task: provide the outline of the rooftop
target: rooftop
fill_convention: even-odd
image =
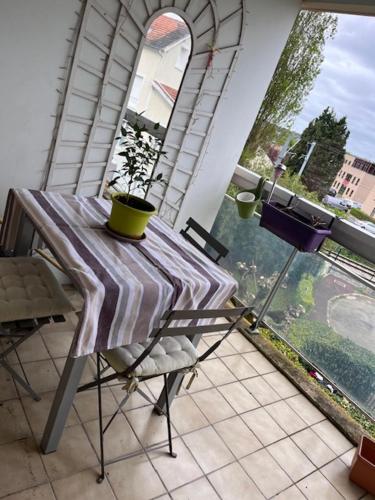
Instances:
[[[183,22],[171,17],[163,15],[155,19],[151,25],[146,37],[146,44],[157,49],[163,49],[176,42],[185,38],[189,35],[189,31],[187,25]]]

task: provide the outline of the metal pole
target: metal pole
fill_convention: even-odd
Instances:
[[[286,275],[295,257],[298,252],[297,248],[293,248],[293,249],[287,261],[282,269],[263,306],[257,318],[256,323],[252,326],[251,330],[256,330],[261,322],[267,311],[274,297]]]
[[[305,169],[312,154],[316,146],[316,142],[313,142],[309,144],[309,150],[299,171],[297,175],[300,176],[301,176]]]

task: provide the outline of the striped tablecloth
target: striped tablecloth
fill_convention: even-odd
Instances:
[[[11,189],[8,196],[3,226],[0,235],[0,245],[3,250],[10,251],[14,248],[22,212],[26,213],[41,236],[77,286],[84,297],[84,308],[71,351],[71,355],[76,357],[102,351],[119,346],[145,340],[159,321],[163,313],[170,308],[189,309],[222,307],[236,291],[237,283],[229,274],[200,253],[181,236],[171,229],[158,217],[152,217],[146,231],[147,238],[138,245],[121,242],[109,235],[103,227],[109,216],[111,204],[108,200],[55,193],[21,189]]]

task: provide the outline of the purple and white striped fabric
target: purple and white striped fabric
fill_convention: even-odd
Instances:
[[[171,229],[156,216],[151,219],[146,232],[147,238],[137,246],[118,241],[110,236],[103,227],[109,216],[111,205],[107,200],[48,192],[19,189],[9,191],[5,217],[0,236],[0,244],[3,250],[13,250],[21,213],[25,212],[31,220],[38,232],[75,283],[84,297],[84,308],[71,351],[71,356],[81,356],[135,342],[144,341],[158,324],[163,313],[170,308],[189,309],[222,307],[235,292],[237,287],[236,281],[222,269],[203,255],[181,236]]]

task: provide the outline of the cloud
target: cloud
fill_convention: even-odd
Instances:
[[[311,92],[306,101],[303,109],[295,122],[294,129],[300,132],[316,117],[328,106],[334,109],[338,117],[346,116],[350,133],[347,145],[347,150],[356,155],[375,161],[375,22],[375,18],[370,17],[346,15],[339,15],[338,30],[336,37],[328,41],[325,50],[325,59],[320,73]]]

